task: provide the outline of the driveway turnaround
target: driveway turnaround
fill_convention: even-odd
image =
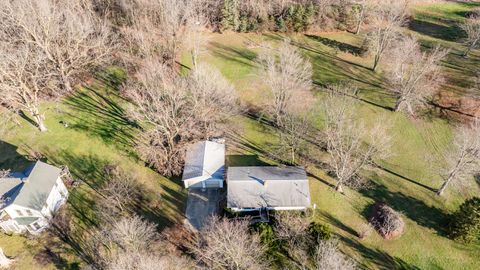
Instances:
[[[196,230],[200,230],[206,222],[209,217],[218,214],[220,209],[219,208],[221,197],[221,189],[208,188],[203,190],[201,189],[189,189],[187,202],[186,217],[191,226]]]

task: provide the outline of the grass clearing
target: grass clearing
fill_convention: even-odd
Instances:
[[[372,181],[372,189],[358,192],[351,191],[345,196],[336,194],[328,184],[333,183],[326,172],[309,167],[312,198],[317,207],[315,218],[331,225],[335,230],[341,241],[343,249],[359,260],[365,268],[384,269],[479,269],[480,263],[477,259],[480,254],[480,250],[476,245],[466,246],[454,242],[445,237],[445,228],[448,214],[464,200],[464,195],[451,191],[442,198],[437,197],[434,192],[442,182],[430,163],[429,156],[438,156],[452,140],[452,124],[449,120],[441,119],[434,115],[418,119],[410,119],[400,114],[392,113],[393,98],[385,92],[381,74],[373,73],[369,68],[371,64],[368,58],[358,56],[358,50],[361,46],[363,37],[345,33],[324,33],[317,35],[302,36],[298,35],[290,36],[304,51],[311,61],[314,68],[314,81],[318,86],[343,81],[354,83],[360,88],[360,102],[355,109],[358,117],[368,123],[379,118],[391,124],[391,133],[394,137],[393,156],[381,164],[381,168],[369,172],[368,176]],[[205,53],[203,60],[219,68],[225,76],[232,80],[244,102],[254,107],[262,107],[262,94],[261,85],[255,88],[249,87],[258,83],[255,76],[256,70],[251,57],[258,49],[249,47],[251,40],[275,42],[282,38],[278,35],[234,34],[211,35],[209,51]],[[377,201],[384,201],[403,214],[408,230],[399,240],[385,241],[375,233],[361,241],[356,232],[366,220],[366,214],[370,205]],[[269,154],[277,139],[274,130],[260,120],[245,117],[239,121],[244,123],[241,135],[244,147],[235,147],[232,155],[244,155],[250,158],[248,165],[256,161],[269,162]],[[456,53],[462,50],[462,45],[410,28],[424,42],[446,44],[454,50],[444,64],[450,78],[456,78],[461,72],[464,79],[472,74],[452,69],[451,64],[473,69],[478,60],[477,54],[467,59],[458,57]],[[444,23],[452,27],[452,20],[461,21],[462,14],[471,6],[458,3],[447,3],[444,10],[438,3],[431,10],[429,5],[416,8],[416,16],[426,20],[427,15],[421,12],[428,11],[441,17],[447,14],[450,21]],[[465,93],[469,85],[448,82],[443,90]],[[234,54],[228,55],[217,53],[218,48],[235,48]],[[439,19],[430,13],[430,22]],[[317,123],[321,125],[321,114],[317,114]],[[478,186],[471,193],[478,192]],[[321,88],[317,97],[321,98]]]
[[[480,247],[474,245],[466,246],[454,242],[443,236],[447,215],[463,201],[463,196],[449,190],[442,199],[435,196],[434,191],[441,184],[427,157],[441,153],[452,140],[452,122],[438,118],[438,113],[414,120],[392,112],[393,98],[385,92],[382,74],[370,71],[371,58],[359,56],[364,36],[341,32],[289,36],[302,49],[313,65],[317,100],[322,98],[322,85],[344,81],[354,83],[360,89],[358,106],[354,109],[358,118],[369,124],[380,118],[391,124],[391,133],[394,137],[393,156],[380,164],[380,167],[364,174],[373,181],[371,189],[357,192],[349,190],[345,196],[335,193],[331,187],[333,182],[326,172],[312,166],[308,167],[312,200],[317,206],[314,218],[331,225],[340,240],[342,249],[358,260],[365,269],[480,269]],[[28,163],[24,155],[34,152],[43,153],[49,162],[61,165],[66,164],[83,184],[71,191],[68,206],[78,227],[89,226],[96,221],[91,209],[94,204],[104,165],[116,164],[121,168],[136,174],[148,192],[149,204],[139,209],[142,215],[157,223],[161,228],[182,220],[186,193],[177,179],[166,179],[145,166],[132,150],[137,127],[125,115],[126,103],[118,94],[116,89],[126,75],[118,69],[110,69],[104,73],[97,74],[96,79],[73,96],[62,102],[43,104],[48,132],[40,133],[26,119],[21,119],[19,126],[12,126],[13,132],[0,140],[0,168],[19,169]],[[408,32],[416,35],[427,45],[439,43],[453,50],[444,64],[448,77],[444,92],[459,95],[468,92],[469,81],[478,68],[480,56],[477,52],[467,59],[459,56],[464,47],[458,43],[457,24],[463,20],[465,12],[476,4],[448,2],[415,7],[414,20]],[[255,108],[262,108],[265,103],[265,92],[254,59],[260,49],[259,44],[265,41],[273,45],[284,36],[276,34],[248,34],[227,33],[209,35],[210,42],[201,59],[218,68],[236,87],[243,102]],[[236,123],[236,129],[229,132],[228,165],[275,164],[277,138],[274,128],[257,116],[241,116],[231,120]],[[358,239],[357,230],[365,221],[370,204],[382,200],[403,214],[407,227],[406,235],[395,241],[385,241],[375,233],[363,240]],[[20,237],[0,235],[0,245],[8,255],[18,258],[16,269],[28,269],[35,264],[34,253],[44,249],[41,242]],[[79,261],[74,248],[65,247],[62,251],[56,249],[59,259],[46,265],[41,269],[77,269]],[[317,111],[312,120],[320,128],[322,124],[322,114]],[[192,65],[189,56],[184,56],[181,63],[187,68]],[[315,158],[322,159],[318,150],[312,150],[309,154]],[[60,123],[69,123],[67,127]],[[478,188],[471,191],[478,193]]]

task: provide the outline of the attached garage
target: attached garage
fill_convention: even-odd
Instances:
[[[222,188],[223,186],[225,165],[225,144],[211,141],[201,141],[190,146],[186,155],[185,165],[182,179],[186,188]]]

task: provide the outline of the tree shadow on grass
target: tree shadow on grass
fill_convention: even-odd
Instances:
[[[27,168],[27,167],[31,162],[17,152],[18,147],[9,143],[0,140],[0,169],[11,170],[11,172],[20,172]]]
[[[409,27],[411,30],[419,33],[425,35],[435,38],[440,39],[447,41],[457,41],[460,39],[465,37],[465,33],[458,25],[446,26],[425,21],[414,19],[409,23]]]
[[[440,235],[446,235],[446,227],[448,223],[448,214],[441,209],[426,204],[422,201],[418,199],[400,192],[394,192],[389,190],[386,186],[372,181],[371,185],[368,189],[364,189],[360,191],[363,195],[372,199],[376,202],[382,202],[395,209],[421,226],[435,230]],[[368,207],[362,212],[366,219],[368,219],[369,211]]]
[[[210,42],[211,50],[214,56],[222,58],[229,61],[237,62],[237,63],[251,67],[255,67],[254,61],[257,55],[256,53],[251,50],[244,48],[240,48],[232,46],[227,46],[217,42]]]
[[[107,143],[114,145],[123,150],[127,150],[132,155],[136,157],[131,148],[135,146],[135,136],[140,127],[137,123],[129,119],[126,115],[125,111],[115,99],[111,95],[103,93],[91,87],[85,87],[82,91],[66,100],[66,104],[72,108],[72,112],[68,113],[71,122],[71,128],[87,132],[87,133],[100,138]]]
[[[362,269],[372,269],[372,265],[381,270],[390,270],[394,269],[403,270],[420,270],[420,268],[401,259],[402,258],[395,257],[377,248],[370,248],[364,245],[354,238],[339,236],[340,240],[348,246],[359,253],[362,256],[364,260],[358,262],[359,267]]]
[[[345,43],[334,40],[319,36],[313,35],[305,35],[309,38],[319,42],[325,45],[339,50],[346,53],[349,53],[356,56],[363,54],[365,50],[359,47],[355,46]]]

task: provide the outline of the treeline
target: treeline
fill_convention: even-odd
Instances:
[[[331,30],[335,29],[356,31],[359,21],[365,12],[365,5],[375,1],[369,0],[260,0],[194,0],[188,5],[200,7],[204,16],[201,21],[214,31],[220,32],[225,31],[248,32],[276,31],[283,32],[299,32],[321,30]],[[94,4],[97,11],[110,17],[117,24],[123,25],[131,23],[128,14],[132,7],[143,1],[134,1],[130,2],[114,0],[100,1],[94,0]],[[153,0],[150,6],[155,5]]]

